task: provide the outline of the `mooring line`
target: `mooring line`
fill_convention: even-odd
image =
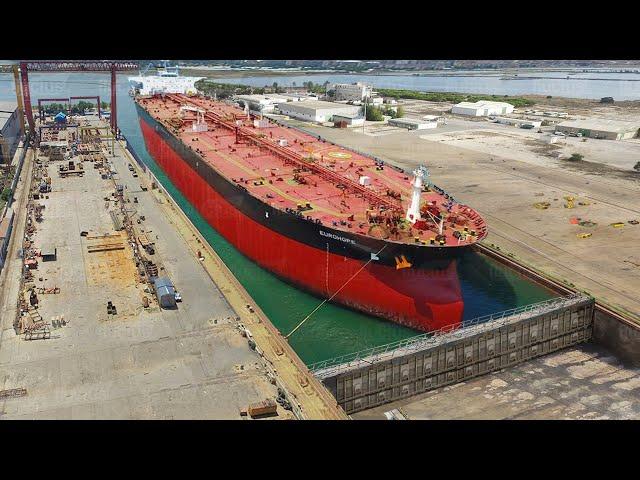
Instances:
[[[308,315],[288,334],[283,338],[287,339],[301,327],[309,318],[327,302],[331,301],[336,295],[366,267],[370,263],[386,248],[387,244],[386,244],[374,255],[356,272],[329,298],[324,300]]]

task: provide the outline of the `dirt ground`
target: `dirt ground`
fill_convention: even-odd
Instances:
[[[597,165],[603,165],[630,172],[630,179],[640,178],[632,168],[640,159],[640,142],[633,140],[616,141],[612,140],[586,139],[567,137],[558,139],[556,143],[550,144],[551,132],[539,133],[535,131],[528,131],[508,126],[497,125],[481,130],[468,130],[443,134],[431,133],[421,136],[422,139],[446,144],[488,154],[507,157],[549,168],[574,168],[581,165],[586,168],[585,164],[578,164],[568,160],[574,152],[582,155],[585,161]],[[604,168],[600,173],[615,173],[608,169]]]

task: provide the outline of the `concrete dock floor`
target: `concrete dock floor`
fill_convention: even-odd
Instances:
[[[583,419],[640,419],[640,369],[626,368],[611,354],[594,345],[582,345],[530,361],[505,370],[399,401],[354,414],[354,420],[385,419],[384,412],[397,408],[409,419],[435,420],[440,419]]]
[[[57,246],[58,261],[41,262],[35,272],[36,286],[60,287],[59,295],[39,295],[41,315],[46,322],[53,316],[64,315],[68,326],[52,330],[51,339],[27,341],[16,335],[13,327],[17,294],[16,283],[21,261],[16,254],[21,242],[14,242],[3,288],[15,295],[5,294],[2,309],[0,348],[0,389],[26,388],[28,392],[24,397],[0,400],[0,419],[240,419],[239,410],[250,403],[277,396],[276,387],[269,382],[259,356],[251,350],[234,325],[235,313],[157,205],[153,193],[140,191],[140,179],[132,176],[121,150],[116,149],[116,158],[109,157],[117,171],[116,182],[125,185],[128,196],[137,196],[139,203],[132,204],[146,219],[141,225],[156,242],[155,259],[159,259],[184,299],[176,310],[161,310],[156,305],[147,311],[142,306],[142,292],[134,279],[135,269],[129,250],[88,254],[81,231],[113,233],[113,225],[102,199],[113,191],[112,181],[102,179],[87,161],[83,177],[58,178],[56,162],[49,167],[54,190],[41,203],[45,204],[44,218],[34,239],[36,244],[46,243]],[[118,307],[118,315],[106,315],[106,303],[109,299]],[[279,406],[277,418],[293,418],[293,414]]]

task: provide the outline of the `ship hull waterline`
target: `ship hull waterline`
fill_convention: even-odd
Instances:
[[[246,257],[282,279],[323,299],[332,297],[332,302],[421,331],[431,331],[446,327],[455,327],[461,325],[464,306],[455,258],[464,253],[465,248],[421,248],[353,235],[282,214],[254,197],[216,172],[142,108],[136,104],[141,129],[147,150],[169,179],[210,225]],[[398,269],[396,265],[403,254],[412,267]]]

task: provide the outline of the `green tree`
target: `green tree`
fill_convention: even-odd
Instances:
[[[71,113],[73,114],[77,114],[84,115],[86,110],[93,109],[95,104],[81,100],[77,104],[72,106],[71,109]]]
[[[567,159],[570,161],[582,161],[584,157],[582,154],[576,153],[572,153],[572,155]]]
[[[639,171],[640,173],[640,161],[636,163],[633,168],[635,169],[633,170]]]
[[[376,90],[383,96],[397,99],[401,98],[440,102],[458,103],[464,101],[474,102],[480,100],[495,100],[496,95],[469,94],[448,92],[424,92],[411,90],[395,89],[388,89],[380,88]],[[532,106],[535,102],[532,100],[520,97],[506,97],[504,101],[511,104],[515,107]]]
[[[383,113],[381,109],[373,105],[367,105],[366,110],[366,120],[369,121],[383,121],[384,119]]]
[[[0,194],[0,200],[1,200],[6,203],[9,199],[11,195],[11,190],[9,187],[5,187]]]
[[[402,118],[404,115],[405,114],[404,109],[402,106],[398,106],[396,112],[395,118]]]
[[[57,103],[49,103],[44,106],[43,109],[44,110],[46,114],[56,114],[62,111],[62,112],[66,112],[67,110],[67,106],[63,104]]]

